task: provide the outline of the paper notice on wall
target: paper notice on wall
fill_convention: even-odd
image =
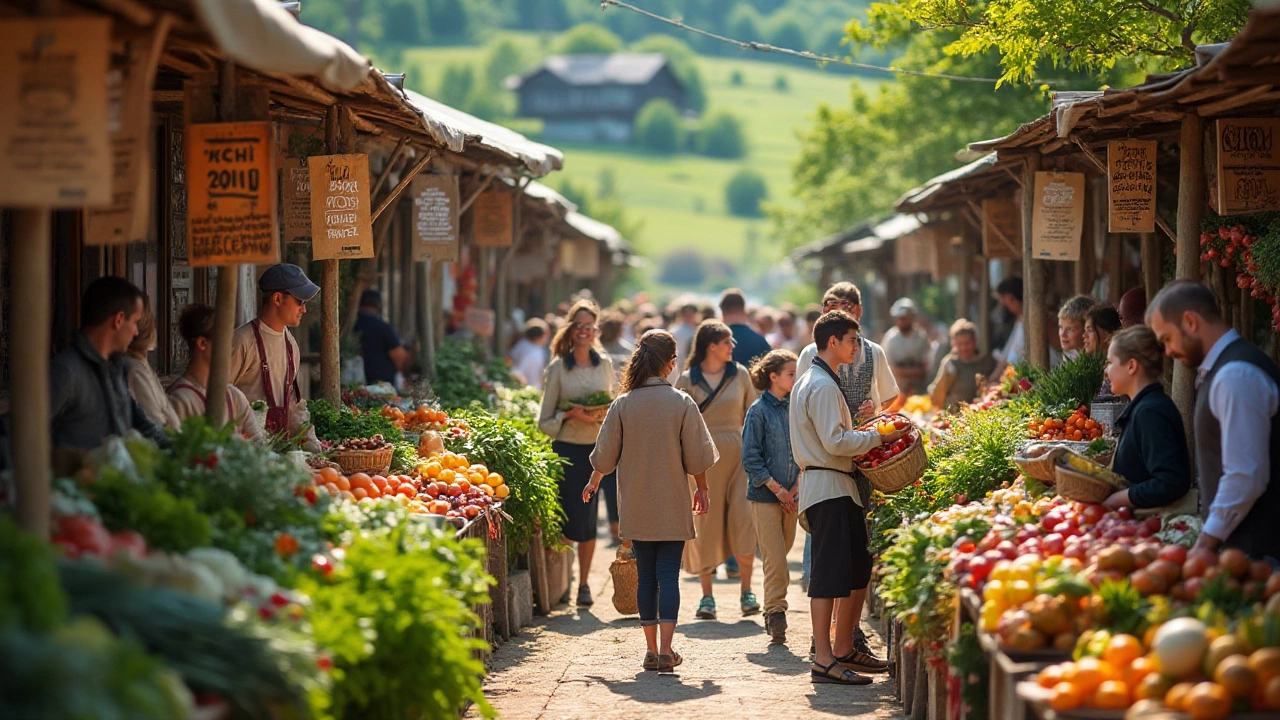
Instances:
[[[1107,151],[1109,232],[1115,233],[1130,232],[1143,233],[1155,231],[1157,175],[1156,165],[1157,141],[1129,140],[1108,141]]]
[[[313,260],[370,258],[374,257],[374,245],[369,194],[370,187],[367,155],[361,154],[313,156],[308,161],[311,193],[312,256]]]
[[[1033,196],[1032,256],[1039,259],[1074,261],[1079,259],[1084,217],[1085,179],[1083,173],[1059,172],[1036,172]]]
[[[0,21],[0,137],[0,206],[58,208],[106,207],[112,203],[113,154],[108,123],[108,78],[111,19],[104,17],[77,17],[73,18],[7,18]]]
[[[283,238],[285,242],[310,242],[312,238],[311,231],[311,206],[310,173],[308,165],[308,158],[284,158],[281,167],[281,211],[283,223]]]
[[[265,264],[278,262],[275,174],[272,167],[271,122],[240,122],[187,125],[186,130],[186,153],[188,172],[188,215],[189,265],[194,266],[225,265],[243,263]]]
[[[410,184],[410,193],[412,204],[412,224],[415,247],[414,257],[418,260],[452,261],[458,258],[459,222],[459,184],[457,175],[420,174]]]
[[[1280,150],[1276,146],[1276,140],[1280,138],[1280,118],[1226,118],[1217,120],[1217,208],[1221,216],[1280,210]]]

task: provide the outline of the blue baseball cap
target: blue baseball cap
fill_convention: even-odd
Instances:
[[[287,263],[282,263],[271,266],[263,273],[258,282],[259,291],[263,293],[286,292],[303,302],[311,300],[320,291],[320,287],[311,281],[299,266]]]

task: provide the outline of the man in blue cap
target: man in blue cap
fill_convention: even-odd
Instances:
[[[309,419],[306,403],[302,398],[297,381],[300,359],[298,344],[287,328],[298,327],[306,310],[307,303],[321,291],[297,265],[282,263],[268,268],[259,279],[260,307],[258,317],[237,329],[233,337],[229,373],[230,382],[241,390],[251,402],[264,401],[268,408],[265,426],[268,433],[286,431],[293,436]],[[320,449],[311,430],[307,444],[310,451]]]

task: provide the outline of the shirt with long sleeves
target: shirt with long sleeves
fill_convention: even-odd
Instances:
[[[792,450],[795,462],[802,472],[800,483],[799,506],[801,524],[807,528],[806,509],[820,502],[841,497],[850,497],[861,506],[865,505],[856,488],[853,477],[854,457],[864,454],[882,443],[878,431],[856,431],[845,397],[831,372],[815,362],[805,374],[798,379],[791,394],[789,418]]]
[[[792,456],[789,422],[790,398],[779,398],[770,391],[766,391],[752,404],[747,413],[743,430],[742,464],[750,482],[747,494],[748,499],[757,502],[778,502],[777,498],[766,486],[771,479],[784,489],[789,490],[793,488],[798,479],[799,471]]]
[[[151,365],[146,360],[126,355],[124,359],[129,390],[134,399],[152,422],[164,427],[175,429],[179,427],[180,419],[170,404],[164,388]]]
[[[603,474],[617,472],[619,518],[619,536],[629,540],[654,541],[690,540],[695,537],[689,476],[705,472],[719,460],[719,454],[696,404],[690,396],[674,388],[663,378],[651,378],[639,387],[618,397],[611,406],[598,434],[590,459],[594,469]]]
[[[873,375],[871,388],[867,399],[873,400],[876,414],[888,403],[896,399],[900,391],[889,365],[886,353],[881,346],[865,338],[859,338],[859,347],[853,363],[841,365],[837,370],[840,387],[848,402],[855,392],[854,381],[865,360],[862,343],[870,347],[873,365]],[[800,354],[797,365],[797,378],[801,377],[811,366],[817,355],[816,344],[810,343]],[[851,405],[851,410],[856,413],[858,408]]]
[[[512,348],[508,355],[512,364],[512,369],[522,377],[528,386],[541,390],[543,386],[543,374],[546,366],[549,353],[546,347],[533,342],[522,337]]]
[[[544,374],[544,392],[539,414],[539,426],[546,435],[562,442],[584,445],[594,444],[600,427],[597,423],[566,418],[565,412],[558,409],[560,403],[578,400],[597,392],[613,392],[615,377],[611,359],[606,355],[592,349],[589,362],[584,366],[576,365],[572,355],[552,359]]]
[[[167,390],[169,401],[180,420],[184,420],[189,417],[204,416],[207,406],[207,390],[205,384],[185,375],[172,383]],[[227,385],[226,400],[229,412],[228,420],[235,423],[237,433],[256,443],[265,444],[268,438],[247,397],[235,385]]]
[[[1271,421],[1280,402],[1280,392],[1275,381],[1258,367],[1250,363],[1237,361],[1224,364],[1218,371],[1209,390],[1209,409],[1221,425],[1222,475],[1202,531],[1220,540],[1229,538],[1267,488],[1271,473],[1270,441]],[[1199,368],[1198,380],[1212,369],[1227,346],[1241,337],[1235,330],[1229,330],[1212,347]]]
[[[1129,481],[1128,496],[1134,506],[1141,509],[1161,507],[1175,503],[1189,491],[1191,484],[1190,460],[1182,416],[1159,382],[1154,382],[1138,392],[1115,422],[1121,432],[1111,468]]]
[[[53,446],[80,449],[96,449],[108,435],[123,435],[132,428],[161,445],[168,445],[168,440],[160,426],[153,422],[140,407],[129,392],[123,354],[117,354],[108,359],[103,357],[82,333],[78,331],[73,334],[70,346],[51,359],[49,379],[51,437]]]
[[[736,344],[733,351],[733,361],[748,368],[754,360],[770,352],[772,348],[762,335],[746,324],[736,323],[729,326]]]

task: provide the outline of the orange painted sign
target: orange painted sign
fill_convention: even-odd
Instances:
[[[192,267],[244,263],[266,264],[278,262],[275,173],[272,168],[271,124],[267,122],[188,124],[185,132],[188,170],[188,217],[189,263]]]

